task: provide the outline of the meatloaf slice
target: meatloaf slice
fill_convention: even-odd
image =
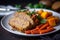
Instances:
[[[14,13],[16,14],[13,16],[18,17],[21,19],[26,20],[24,21],[29,21],[32,26],[34,24],[32,18],[30,18],[30,16],[25,13],[27,12],[16,12],[18,13]]]
[[[23,31],[29,29],[33,27],[32,25],[34,24],[33,20],[30,18],[31,17],[26,14],[22,13],[15,13],[18,15],[13,17],[9,20],[9,23],[12,27],[13,28],[19,31]]]

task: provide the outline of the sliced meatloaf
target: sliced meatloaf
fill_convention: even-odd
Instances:
[[[32,25],[34,25],[34,23],[32,19],[31,19],[29,15],[28,15],[23,12],[19,13],[17,13],[13,16],[15,17],[12,17],[9,21],[9,23],[12,27],[13,28],[19,31],[23,31],[29,29],[33,27]]]

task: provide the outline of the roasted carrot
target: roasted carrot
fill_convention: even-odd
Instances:
[[[39,30],[35,29],[33,30],[31,30],[31,34],[39,34]]]
[[[41,24],[37,26],[36,27],[35,29],[31,30],[31,34],[39,34],[40,27],[44,24]]]
[[[27,34],[31,34],[31,30],[28,30],[24,32]]]
[[[52,26],[51,28],[43,30],[40,30],[40,34],[43,34],[54,30],[54,28]]]
[[[40,29],[41,26],[43,26],[43,24],[39,24],[41,25],[36,26],[36,29]]]
[[[47,23],[45,24],[42,26],[41,26],[40,30],[44,29],[48,26],[50,25]]]
[[[51,28],[53,26],[48,26],[47,29]]]

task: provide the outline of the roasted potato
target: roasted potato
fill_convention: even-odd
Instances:
[[[56,23],[55,18],[50,18],[47,20],[50,26],[56,26]]]
[[[49,16],[47,19],[47,20],[53,18],[54,18],[56,23],[60,22],[59,21],[59,17],[53,16]]]
[[[41,17],[45,19],[53,14],[50,12],[46,12],[46,11],[42,13],[41,16]]]

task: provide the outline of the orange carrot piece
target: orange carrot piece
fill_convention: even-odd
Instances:
[[[53,26],[48,26],[47,29],[51,28]]]
[[[45,24],[42,26],[41,26],[40,30],[41,30],[47,27],[48,26],[50,25],[47,23]]]
[[[43,34],[54,30],[53,26],[52,28],[46,29],[44,30],[40,30],[40,34]]]
[[[27,34],[31,34],[31,30],[28,30],[24,32]]]
[[[41,28],[39,27],[43,26],[43,24],[39,24],[41,25],[36,26],[36,29]]]
[[[39,34],[39,31],[36,29],[32,30],[31,29],[31,34]]]

